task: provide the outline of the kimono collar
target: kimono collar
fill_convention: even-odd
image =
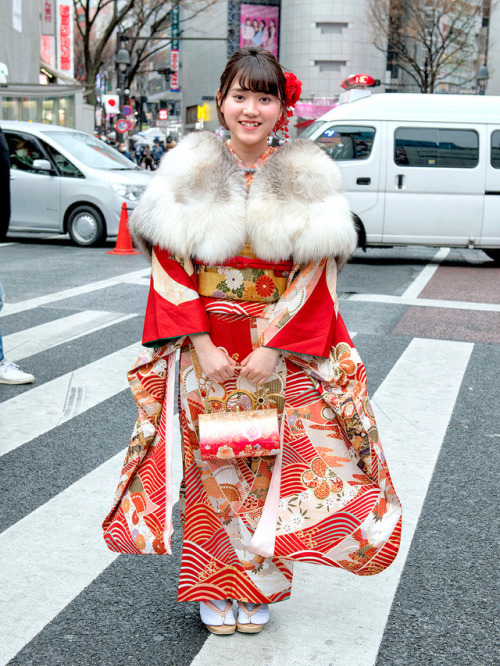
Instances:
[[[252,176],[252,185],[248,191],[245,175],[222,141],[214,133],[203,131],[190,134],[165,155],[156,174],[132,215],[129,228],[135,241],[147,254],[155,244],[177,256],[196,258],[207,264],[219,264],[236,255],[246,242],[250,242],[260,259],[276,262],[292,258],[295,263],[306,263],[336,256],[339,265],[344,264],[357,245],[357,236],[347,201],[342,194],[342,182],[339,168],[320,148],[310,141],[299,139],[273,151]]]

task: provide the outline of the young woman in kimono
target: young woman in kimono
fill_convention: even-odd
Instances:
[[[357,239],[337,166],[316,144],[300,139],[275,148],[267,143],[271,132],[282,125],[297,97],[271,52],[249,45],[232,55],[222,76],[217,98],[220,123],[232,133],[228,143],[209,131],[191,133],[165,156],[155,177],[132,216],[131,232],[152,261],[152,274],[143,335],[144,351],[128,375],[139,413],[112,510],[104,522],[105,540],[113,551],[142,554],[170,553],[172,497],[170,476],[176,351],[180,350],[179,403],[184,472],[180,501],[184,532],[178,601],[199,601],[202,620],[213,633],[259,632],[269,618],[268,604],[287,599],[291,593],[293,560],[322,563],[364,575],[376,574],[390,564],[398,551],[402,511],[390,478],[367,393],[365,371],[337,309],[336,275],[356,247]],[[277,408],[281,418],[282,452],[276,457],[201,460],[197,417],[206,411],[233,411],[238,405],[246,410]],[[232,601],[238,601],[237,617],[233,616]]]

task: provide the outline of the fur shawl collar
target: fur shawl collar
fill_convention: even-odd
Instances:
[[[292,258],[297,263],[305,263],[335,256],[340,265],[344,264],[356,247],[357,237],[347,201],[342,194],[342,182],[339,168],[320,148],[310,141],[299,139],[283,146],[272,154],[255,174],[248,194],[244,174],[221,140],[210,131],[191,133],[163,158],[161,165],[133,213],[129,227],[136,244],[149,254],[152,245],[164,247],[177,256],[189,256],[210,264],[222,264],[226,259],[236,256],[246,242],[250,242],[259,258],[269,261],[280,261]]]

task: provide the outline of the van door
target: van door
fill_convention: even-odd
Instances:
[[[480,236],[483,216],[485,168],[485,126],[466,126],[453,124],[407,123],[389,122],[388,127],[388,141],[389,151],[387,163],[385,218],[383,232],[383,242],[389,244],[418,244],[464,246],[471,242],[477,242]]]
[[[10,225],[12,229],[49,230],[59,231],[60,223],[60,177],[47,172],[34,169],[32,165],[35,159],[49,159],[35,136],[29,134],[5,129],[4,133],[9,147],[10,170],[11,208],[11,220]]]
[[[383,140],[381,134],[381,122],[347,122],[338,120],[325,123],[321,134],[314,140],[331,158],[338,162],[343,174],[343,182],[346,196],[349,201],[352,211],[359,216],[365,227],[368,242],[380,242],[382,237],[383,209],[383,197],[379,195],[381,183],[385,182],[381,172]]]
[[[488,157],[486,167],[484,218],[483,224],[482,235],[479,245],[480,247],[491,248],[500,247],[500,126],[488,125],[487,128]]]

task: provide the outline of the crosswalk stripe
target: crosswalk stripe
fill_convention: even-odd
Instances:
[[[413,282],[408,287],[402,295],[403,298],[416,298],[434,275],[442,261],[447,257],[450,252],[450,248],[443,247],[438,250],[430,263],[426,265]]]
[[[396,488],[403,505],[403,537],[400,552],[393,565],[386,571],[371,578],[359,577],[330,568],[300,564],[296,565],[291,601],[272,607],[270,623],[263,633],[253,637],[250,652],[246,635],[234,635],[231,642],[231,663],[243,662],[248,666],[283,666],[302,666],[309,663],[326,664],[341,663],[345,666],[368,666],[374,664],[396,590],[406,559],[435,465],[473,347],[470,343],[414,338],[374,396],[373,403],[382,440]],[[214,663],[221,663],[220,637],[210,636],[194,660],[191,666],[210,666]]]
[[[0,583],[2,610],[2,639],[0,643],[0,666],[4,666],[113,561],[118,556],[106,548],[99,527],[111,506],[124,456],[123,450],[5,531],[0,536]],[[178,488],[182,477],[182,465],[178,417],[175,416],[172,475],[174,488]]]
[[[125,314],[114,312],[88,310],[80,312],[11,334],[3,338],[4,352],[9,361],[16,362],[27,357],[41,352],[61,344],[69,342],[77,338],[97,331],[109,326],[125,321],[139,315],[133,314]]]
[[[491,312],[500,312],[500,304],[445,300],[397,296],[382,294],[360,294],[354,293],[346,296],[344,300],[351,301],[381,303],[424,307],[428,307]]]
[[[110,287],[132,280],[143,277],[150,274],[151,268],[146,268],[103,280],[85,284],[78,287],[67,289],[42,296],[15,303],[11,303],[5,302],[3,310],[0,313],[0,317],[14,314],[62,300],[83,294]]]
[[[127,388],[126,374],[140,353],[141,348],[140,343],[135,343],[100,359],[14,397],[0,404],[0,423],[9,423],[9,436],[0,439],[0,456],[1,456],[38,436],[78,415]]]

